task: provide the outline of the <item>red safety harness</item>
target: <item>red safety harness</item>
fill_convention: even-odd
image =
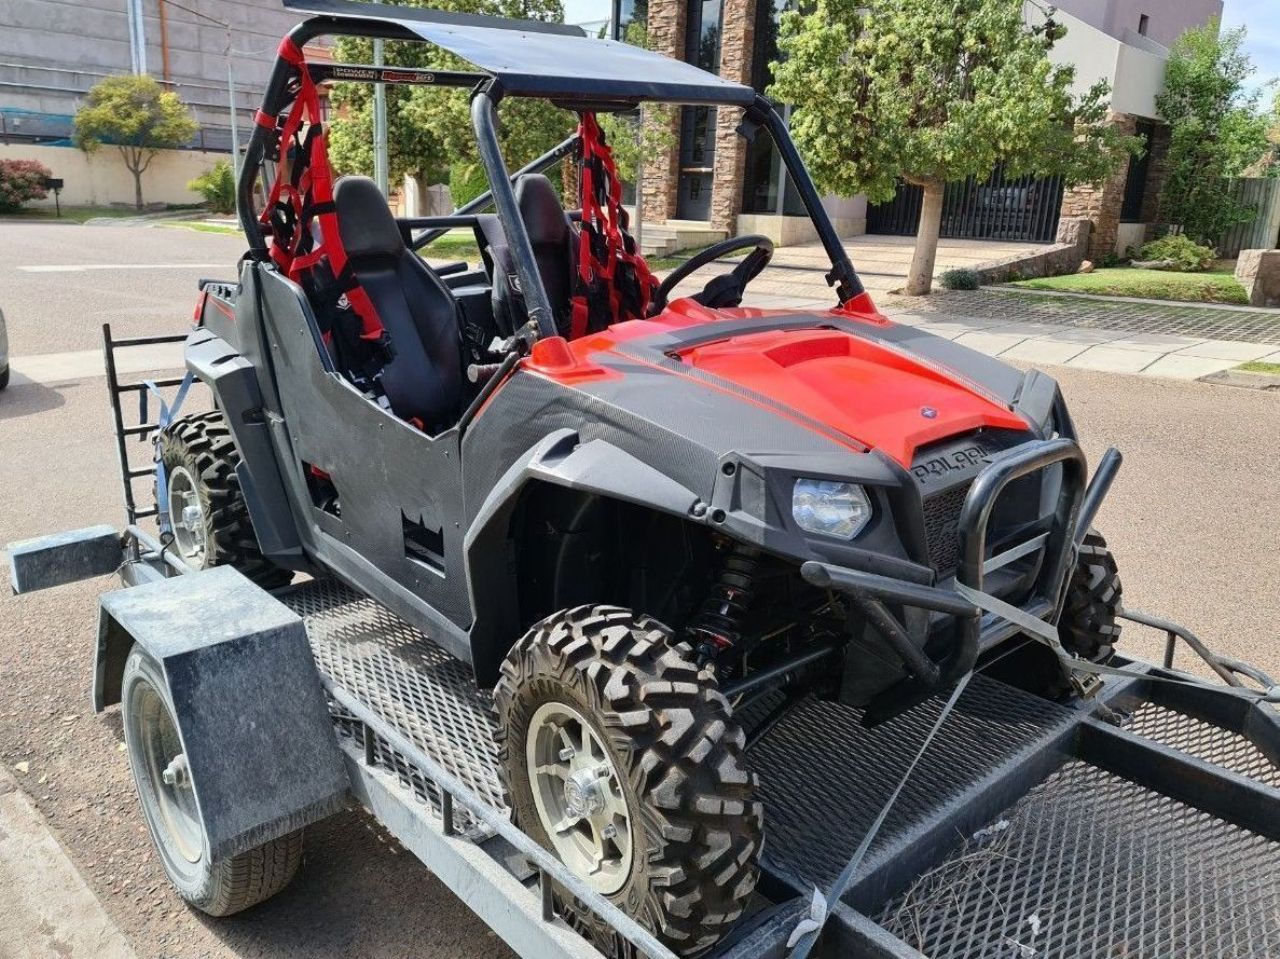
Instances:
[[[658,284],[636,247],[634,239],[627,231],[628,217],[621,204],[622,188],[611,150],[594,114],[582,113],[579,125],[582,221],[580,230],[575,291],[572,299],[571,338],[599,331],[618,321],[645,318],[654,291]]]
[[[297,92],[287,115],[274,117],[258,111],[255,122],[276,133],[277,168],[268,203],[260,218],[272,236],[270,255],[281,272],[302,286],[307,293],[326,342],[342,372],[361,385],[369,385],[391,355],[389,342],[369,296],[352,277],[340,234],[333,197],[334,179],[328,157],[319,96],[301,49],[288,37],[280,45],[280,56],[297,69]]]

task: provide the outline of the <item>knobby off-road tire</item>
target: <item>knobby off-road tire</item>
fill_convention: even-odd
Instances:
[[[222,414],[217,411],[178,419],[162,432],[157,441],[157,455],[163,460],[171,492],[189,483],[202,511],[202,551],[196,556],[184,555],[185,560],[198,568],[231,565],[252,581],[268,589],[278,588],[291,582],[292,573],[275,565],[262,556],[236,472],[240,457]],[[182,518],[171,515],[175,528]],[[181,531],[175,529],[175,546]]]
[[[1116,561],[1101,534],[1090,529],[1081,546],[1076,567],[1072,575],[1059,621],[1059,637],[1066,651],[1093,661],[1103,661],[1111,655],[1122,631],[1116,615],[1122,608],[1122,586]]]
[[[740,916],[758,878],[757,858],[763,842],[763,806],[754,798],[756,779],[744,762],[745,737],[710,674],[699,674],[687,644],[676,643],[667,627],[649,617],[611,606],[584,606],[556,613],[532,628],[506,656],[495,692],[501,770],[517,824],[545,848],[556,851],[533,794],[540,786],[531,781],[530,726],[549,710],[574,713],[590,724],[617,775],[612,781],[625,800],[630,833],[629,869],[619,866],[619,888],[598,890],[680,955],[693,956],[714,945]],[[616,933],[560,889],[559,900],[566,918],[607,955],[617,950]]]
[[[212,865],[188,778],[182,777],[174,784],[165,783],[163,773],[180,752],[173,709],[160,665],[140,647],[134,646],[126,662],[122,685],[122,717],[130,764],[146,823],[168,878],[181,897],[201,912],[217,917],[232,915],[274,896],[290,882],[299,868],[303,850],[303,831],[297,831]]]

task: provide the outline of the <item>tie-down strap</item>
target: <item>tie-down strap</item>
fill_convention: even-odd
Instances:
[[[1184,679],[1096,663],[1071,654],[1062,646],[1057,628],[1044,620],[989,594],[957,582],[953,585],[956,592],[983,611],[993,614],[1016,625],[1031,638],[1049,647],[1064,668],[1072,674],[1083,676],[1108,675],[1131,679],[1142,679],[1186,685],[1205,686],[1202,681],[1188,677]],[[1280,684],[1263,691],[1240,687],[1235,687],[1235,692],[1253,700],[1270,703],[1280,703]]]

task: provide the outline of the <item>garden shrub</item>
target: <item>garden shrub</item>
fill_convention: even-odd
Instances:
[[[450,168],[449,185],[451,200],[455,209],[460,207],[473,200],[489,189],[488,181],[483,167],[478,163],[457,163]]]
[[[1169,234],[1146,243],[1139,252],[1140,259],[1148,261],[1168,261],[1171,265],[1169,269],[1184,272],[1199,272],[1209,269],[1216,259],[1216,251],[1210,247],[1199,244],[1184,234]]]
[[[978,289],[980,284],[978,274],[971,269],[957,268],[945,271],[940,277],[940,281],[943,287],[948,290],[961,290],[970,291]]]
[[[186,188],[203,196],[207,205],[214,213],[233,214],[236,210],[236,190],[235,177],[230,161],[220,159],[213,167],[189,182]]]
[[[8,160],[0,159],[0,213],[12,213],[18,211],[23,204],[31,200],[42,199],[48,194],[43,181],[51,175],[50,168],[35,160]]]

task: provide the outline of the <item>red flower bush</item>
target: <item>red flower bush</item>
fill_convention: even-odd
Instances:
[[[26,202],[36,199],[42,199],[48,194],[43,181],[52,174],[50,169],[38,161],[32,160],[8,160],[0,159],[0,213],[14,213]]]

